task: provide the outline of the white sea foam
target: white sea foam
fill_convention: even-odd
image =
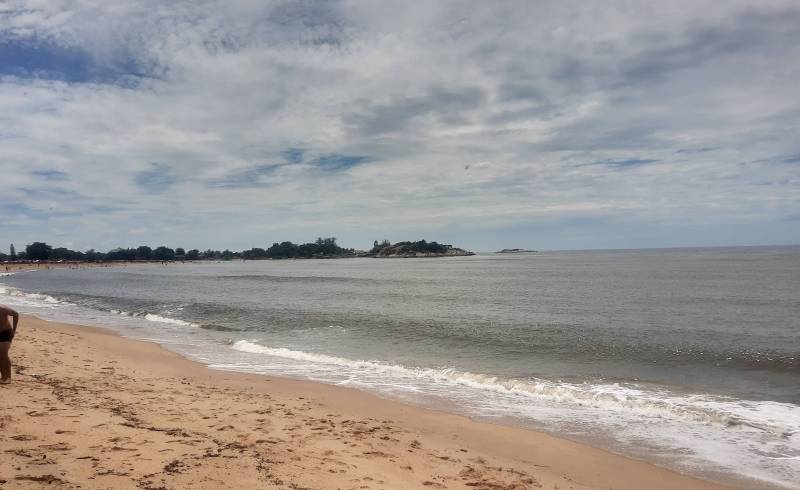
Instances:
[[[386,392],[401,397],[412,394],[411,400],[419,401],[421,396],[440,396],[453,400],[469,414],[531,419],[564,433],[596,434],[600,431],[633,450],[644,442],[667,449],[648,453],[652,457],[662,457],[679,467],[694,471],[712,469],[726,473],[733,473],[783,487],[800,487],[796,465],[800,454],[800,407],[792,404],[767,401],[752,401],[700,394],[683,394],[641,386],[612,383],[568,383],[539,379],[511,379],[463,371],[447,367],[438,369],[405,366],[373,360],[358,360],[280,347],[271,347],[242,339],[231,345],[238,352],[263,356],[263,363],[250,359],[238,364],[222,364],[214,367],[255,372],[282,372],[309,378]]]
[[[12,287],[0,284],[0,295],[4,295],[14,303],[20,305],[42,306],[49,307],[60,305],[69,305],[73,304],[49,295],[37,293],[27,293]]]
[[[265,346],[241,339],[231,346],[238,351],[268,355],[321,365],[335,366],[375,374],[385,374],[397,378],[417,378],[444,384],[468,386],[477,390],[524,396],[539,400],[578,406],[586,406],[614,411],[635,412],[642,416],[667,418],[728,427],[742,427],[769,432],[775,435],[784,436],[800,428],[800,406],[775,402],[755,402],[742,404],[730,399],[700,395],[675,396],[666,392],[654,391],[617,384],[575,384],[536,379],[504,379],[494,376],[461,371],[451,368],[434,369],[430,368],[409,367],[368,360],[354,360],[322,354]]]
[[[113,314],[125,317],[131,317],[144,316],[142,315],[138,315],[135,313],[119,310],[113,309],[108,310]]]
[[[46,308],[64,306],[76,306],[72,303],[46,294],[36,293],[28,293],[6,285],[0,284],[0,296],[4,296],[14,304],[20,306],[27,306],[37,308]],[[110,309],[109,312],[115,315],[127,317],[141,317],[148,321],[152,322],[191,327],[199,327],[200,325],[191,322],[150,313],[141,314],[133,313],[114,309]]]
[[[166,317],[160,315],[148,313],[144,315],[144,319],[153,322],[164,323],[181,326],[199,327],[200,325],[182,320]],[[122,315],[126,312],[121,312]]]

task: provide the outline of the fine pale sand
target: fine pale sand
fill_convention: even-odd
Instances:
[[[16,373],[10,385],[0,385],[0,488],[111,488],[168,489],[191,488],[333,488],[580,489],[702,489],[725,488],[638,461],[531,431],[472,421],[464,417],[412,407],[354,390],[310,382],[210,370],[151,343],[124,339],[104,329],[54,324],[25,315],[11,351]]]

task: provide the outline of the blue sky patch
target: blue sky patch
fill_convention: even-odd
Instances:
[[[33,210],[25,204],[17,203],[8,203],[0,202],[0,210],[3,214],[12,215],[28,215],[34,212]]]
[[[30,174],[43,180],[50,181],[62,181],[67,180],[68,176],[66,173],[56,170],[37,170],[30,172]]]
[[[107,214],[119,211],[123,211],[125,208],[117,206],[99,205],[95,205],[97,206],[92,206],[88,208],[88,212],[96,213],[101,214]]]
[[[305,151],[306,150],[299,148],[288,148],[282,152],[282,155],[288,163],[293,164],[302,163]]]
[[[370,161],[374,158],[367,156],[343,155],[334,153],[321,156],[307,163],[318,168],[331,171],[338,170],[345,170]]]
[[[270,186],[271,182],[263,180],[263,177],[274,174],[282,165],[276,164],[261,164],[245,170],[232,173],[219,180],[209,183],[209,187],[236,188],[257,187]]]
[[[800,153],[794,155],[792,155],[784,159],[784,163],[800,163]]]
[[[660,160],[652,159],[647,159],[631,158],[633,159],[615,160],[608,160],[597,162],[597,164],[601,164],[616,168],[628,168],[657,162]]]
[[[711,152],[717,149],[718,148],[708,147],[703,147],[705,148],[687,149],[679,149],[674,153],[679,154],[697,154]]]
[[[0,40],[0,75],[8,75],[28,79],[56,80],[72,83],[89,83],[112,84],[132,88],[137,86],[140,79],[157,77],[158,69],[136,60],[132,54],[125,49],[119,49],[108,63],[99,63],[86,51],[77,47],[65,46],[34,38],[27,39],[8,39]]]
[[[150,170],[139,172],[134,178],[135,183],[149,192],[159,193],[165,191],[175,183],[175,177],[171,174],[169,165],[159,163],[153,163]]]
[[[43,199],[63,198],[66,197],[73,199],[78,199],[76,198],[84,199],[84,197],[73,191],[60,188],[44,187],[21,187],[17,190],[23,193],[27,196],[32,198]]]
[[[90,73],[91,59],[86,53],[78,49],[64,47],[50,43],[33,40],[2,40],[0,44],[0,74],[9,75],[25,78],[34,78],[56,80],[71,82],[85,82],[89,80]]]

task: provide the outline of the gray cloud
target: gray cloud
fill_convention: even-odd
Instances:
[[[691,25],[679,41],[664,46],[656,45],[623,62],[622,67],[622,84],[641,83],[649,83],[663,78],[668,75],[677,75],[677,72],[706,64],[726,57],[744,54],[764,52],[771,54],[782,49],[789,43],[796,42],[800,33],[800,9],[791,9],[775,12],[766,12],[746,11],[734,17],[732,21],[724,25]]]
[[[232,172],[219,179],[214,179],[206,184],[210,187],[246,188],[249,187],[265,187],[275,184],[267,178],[276,173],[281,166],[276,164],[265,164],[251,167],[244,170]]]
[[[11,48],[0,59],[0,127],[12,128],[2,134],[0,166],[4,180],[3,211],[8,223],[0,232],[32,241],[51,234],[95,249],[144,241],[197,240],[196,246],[251,246],[269,239],[303,239],[331,233],[358,247],[393,229],[392,240],[452,229],[476,236],[473,248],[500,239],[492,230],[536,229],[531,223],[546,222],[549,234],[585,223],[603,223],[614,237],[614,223],[634,221],[659,226],[685,222],[701,230],[703,223],[777,223],[800,212],[796,178],[799,63],[800,9],[791,1],[696,1],[667,5],[610,1],[600,9],[578,2],[461,3],[231,1],[111,2],[103,7],[46,0],[32,4],[12,4],[0,12],[0,44]],[[222,231],[214,236],[196,231],[210,227]]]
[[[525,83],[521,81],[508,81],[510,82],[501,83],[497,88],[497,92],[498,98],[502,101],[540,101],[544,99],[544,96],[541,90],[536,87],[533,82]]]
[[[462,88],[436,88],[426,91],[425,95],[396,97],[386,102],[366,102],[362,110],[346,117],[345,121],[355,128],[357,134],[367,136],[373,136],[404,131],[408,130],[410,124],[422,117],[429,116],[436,121],[451,125],[458,125],[465,124],[468,114],[482,105],[487,99],[485,92],[477,87],[466,87]]]

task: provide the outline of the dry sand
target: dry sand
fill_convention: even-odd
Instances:
[[[0,488],[128,488],[151,489],[196,488],[309,488],[376,489],[380,488],[561,489],[710,489],[723,487],[617,455],[535,432],[473,421],[463,417],[412,407],[354,390],[310,382],[210,370],[151,343],[125,339],[103,329],[54,324],[25,315],[11,351],[16,373],[10,385],[0,385]]]

